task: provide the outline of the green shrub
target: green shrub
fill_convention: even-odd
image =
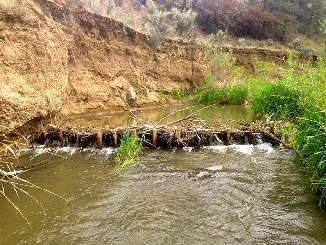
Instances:
[[[232,72],[234,71],[235,67],[236,59],[232,52],[230,51],[228,52],[215,52],[213,55],[213,59],[211,64],[210,65],[210,73],[214,81],[219,82],[226,82],[231,80],[232,76]]]
[[[174,99],[178,99],[179,100],[184,98],[185,97],[185,93],[179,89],[174,88],[171,92],[171,95]]]
[[[124,167],[134,163],[138,160],[142,147],[142,141],[140,140],[136,137],[128,134],[123,136],[120,142],[120,145],[117,151],[116,160],[117,163],[122,167]]]
[[[252,95],[252,107],[254,111],[264,115],[267,114],[273,115],[273,117],[277,119],[284,118],[289,118],[293,119],[296,118],[302,114],[302,108],[300,102],[300,92],[297,90],[288,86],[281,82],[276,83],[264,83],[259,86],[255,90]]]
[[[173,8],[171,11],[173,19],[176,21],[176,31],[178,32],[179,36],[183,36],[185,32],[187,32],[190,28],[194,26],[196,17],[196,13],[190,10],[186,11],[181,11],[176,8]]]

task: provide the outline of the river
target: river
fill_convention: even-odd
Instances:
[[[41,166],[20,174],[21,177],[66,199],[67,201],[39,189],[24,187],[42,206],[29,197],[20,192],[18,197],[13,189],[5,186],[7,195],[20,209],[32,226],[30,226],[4,198],[0,198],[1,215],[0,220],[0,244],[184,244],[326,244],[326,215],[319,209],[317,199],[313,194],[304,170],[296,164],[294,151],[282,147],[274,148],[267,144],[253,145],[214,146],[201,148],[165,149],[144,149],[137,165],[121,169],[114,164],[114,149],[106,148],[102,150],[90,149],[83,150],[70,148],[52,149],[37,148],[26,151],[19,160],[25,162],[43,162]]]

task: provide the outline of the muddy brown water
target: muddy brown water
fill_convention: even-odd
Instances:
[[[326,244],[326,215],[319,209],[316,197],[312,194],[310,184],[302,167],[294,163],[296,157],[293,151],[282,147],[274,148],[267,144],[253,145],[214,146],[197,149],[192,148],[174,149],[144,149],[136,165],[121,169],[114,164],[114,149],[108,148],[102,150],[90,149],[83,150],[70,148],[50,149],[39,148],[26,151],[19,160],[28,163],[43,162],[42,166],[23,173],[19,176],[59,195],[69,202],[39,189],[23,187],[43,205],[41,206],[25,194],[20,192],[18,197],[13,189],[5,186],[6,194],[20,209],[31,224],[31,227],[4,198],[0,198],[0,244],[184,244]]]

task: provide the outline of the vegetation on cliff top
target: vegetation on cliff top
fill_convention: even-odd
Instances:
[[[262,45],[273,46],[277,42],[288,44],[290,48],[299,49],[299,51],[311,52],[310,41],[303,36],[314,38],[322,32],[321,28],[326,11],[326,3],[322,0],[317,0],[312,2],[308,0],[296,0],[292,1],[286,0],[248,0],[244,1],[230,0],[183,0],[179,1],[175,0],[139,0],[135,1],[125,0],[97,0],[93,1],[79,0],[67,0],[70,5],[78,6],[92,12],[110,17],[126,24],[137,30],[154,36],[168,38],[180,38],[184,40],[189,40],[201,43],[209,41],[215,43],[230,43],[241,45],[244,43],[243,38],[248,39],[244,45]],[[265,43],[253,41],[249,42],[250,38],[252,40],[263,40]],[[295,45],[298,41],[300,45]]]

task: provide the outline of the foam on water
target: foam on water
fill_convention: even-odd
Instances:
[[[205,146],[204,149],[213,149],[211,150],[222,152],[222,153],[227,151],[228,150],[233,150],[237,152],[244,153],[242,154],[250,155],[256,150],[264,151],[269,154],[273,152],[274,150],[274,149],[270,144],[266,143],[262,144],[256,145],[231,145],[227,146],[223,145],[211,146]]]
[[[110,155],[115,153],[116,149],[111,147],[107,147],[100,150],[95,148],[83,148],[85,149],[80,148],[68,147],[48,148],[43,145],[41,145],[34,148],[21,150],[21,153],[31,153],[35,156],[54,153],[57,154],[66,154],[73,155],[80,152],[86,152],[90,154]],[[224,146],[226,145],[206,146],[202,148],[220,152],[223,153],[229,150],[232,150],[246,155],[250,155],[256,150],[264,152],[270,154],[275,150],[268,142],[263,144],[255,145],[234,145]],[[183,147],[183,150],[189,152],[189,153],[193,152],[194,147]]]
[[[91,154],[95,154],[110,155],[116,152],[116,149],[111,147],[107,147],[102,149],[101,150],[93,148],[85,148],[81,150],[87,152]]]
[[[267,143],[263,143],[263,144],[256,145],[255,148],[259,150],[265,151],[269,154],[273,152],[274,150],[274,149],[271,145]]]
[[[100,150],[95,148],[83,148],[85,149],[80,148],[68,147],[48,148],[43,145],[41,145],[31,149],[26,149],[20,152],[28,153],[29,152],[34,154],[34,156],[36,156],[49,153],[60,154],[67,153],[65,154],[73,155],[80,152],[86,152],[90,154],[97,154],[110,155],[116,152],[116,150],[115,149],[110,147],[104,148]]]
[[[213,165],[215,166],[207,167],[206,170],[215,171],[219,171],[223,169],[223,166],[221,165]]]
[[[193,152],[191,151],[195,148],[193,147],[183,147],[183,150],[189,152]]]

